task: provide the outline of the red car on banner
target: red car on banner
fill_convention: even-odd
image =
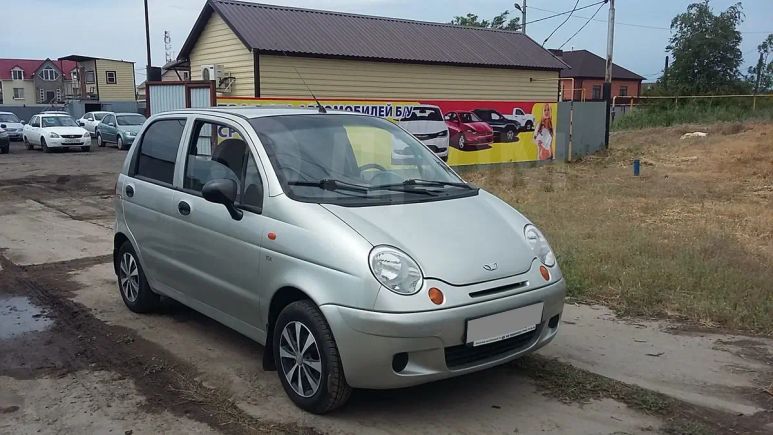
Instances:
[[[480,119],[475,113],[468,111],[452,111],[445,114],[445,120],[449,130],[450,136],[450,145],[462,150],[466,147],[478,147],[484,145],[488,146],[492,144],[494,140],[494,133],[492,127],[487,123]]]

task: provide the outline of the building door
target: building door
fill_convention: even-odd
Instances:
[[[46,91],[46,96],[45,103],[51,103],[55,101],[55,97],[56,95],[54,91]]]

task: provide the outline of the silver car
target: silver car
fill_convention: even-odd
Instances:
[[[144,124],[127,156],[117,183],[114,261],[121,296],[129,309],[142,313],[158,308],[160,294],[170,297],[265,345],[263,367],[277,370],[284,389],[295,404],[312,413],[324,413],[343,405],[354,388],[386,389],[410,386],[481,370],[504,363],[544,346],[556,336],[564,303],[565,283],[553,252],[541,232],[520,213],[489,193],[464,181],[416,138],[387,120],[359,114],[276,108],[216,108],[176,111],[153,116]],[[393,161],[393,149],[402,149],[400,161]]]

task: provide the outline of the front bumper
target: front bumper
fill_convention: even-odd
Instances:
[[[465,140],[467,145],[478,145],[489,144],[493,143],[494,139],[494,134],[479,135],[475,135],[468,133],[464,133]]]
[[[46,138],[46,145],[50,148],[63,148],[72,147],[91,146],[91,138],[82,137],[76,138],[63,138]]]
[[[352,387],[382,389],[405,387],[465,374],[499,365],[536,350],[550,342],[556,335],[566,292],[566,282],[562,279],[554,283],[526,292],[474,304],[439,310],[410,313],[386,313],[369,311],[334,305],[324,305],[320,307],[332,329],[343,365],[347,381]],[[468,348],[464,345],[467,320],[534,304],[544,302],[541,322],[532,333],[477,348]],[[408,364],[397,373],[393,368],[393,357],[400,353],[408,353]],[[452,357],[455,363],[447,364]]]
[[[10,132],[12,131],[7,131],[8,136],[10,140],[21,141],[23,137],[22,132],[23,131],[18,131]]]

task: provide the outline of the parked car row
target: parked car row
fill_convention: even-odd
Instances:
[[[66,112],[53,110],[41,112],[30,119],[29,123],[19,119],[13,112],[0,112],[0,155],[10,152],[10,141],[23,141],[29,151],[37,146],[46,153],[57,148],[64,149],[79,148],[83,151],[91,151],[92,137],[96,137],[98,146],[103,147],[108,143],[114,143],[120,149],[124,150],[129,148],[133,142],[134,138],[146,119],[143,115],[135,113],[89,112],[76,121]]]

